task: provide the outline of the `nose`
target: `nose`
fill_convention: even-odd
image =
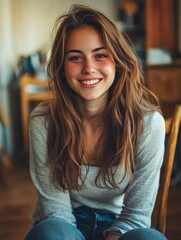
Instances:
[[[95,64],[94,64],[92,60],[88,59],[87,58],[84,62],[83,68],[82,71],[84,74],[92,74],[96,72]]]

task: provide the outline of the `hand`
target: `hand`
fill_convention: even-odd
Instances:
[[[120,234],[116,233],[109,233],[105,239],[106,240],[117,240],[122,236]]]

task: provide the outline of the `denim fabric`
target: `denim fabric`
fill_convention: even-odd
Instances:
[[[81,231],[84,236],[86,240],[104,240],[103,233],[104,230],[108,229],[117,218],[115,214],[102,210],[96,210],[83,206],[74,210],[74,214],[77,221],[77,228]],[[154,229],[150,228],[138,228],[129,231],[121,236],[119,240],[166,240],[166,237],[161,233]]]
[[[103,231],[111,226],[112,224],[116,219],[116,218],[115,214],[102,210],[96,210],[83,206],[78,208],[77,207],[74,211],[74,214],[77,221],[77,227],[82,233],[85,236],[86,240],[102,240],[104,239],[103,235]]]
[[[129,231],[120,237],[120,240],[167,240],[167,239],[163,234],[156,230],[152,228],[136,228],[138,229],[134,229]]]
[[[116,220],[116,216],[112,213],[101,210],[96,210],[84,206],[74,209],[74,215],[77,221],[77,228],[68,223],[62,219],[54,218],[45,220],[35,225],[25,238],[25,240],[36,240],[34,239],[43,240],[104,240],[103,231],[111,226],[114,221]],[[166,240],[165,236],[156,230],[151,228],[140,228],[134,229],[129,231],[121,236],[119,240]]]
[[[56,218],[51,218],[42,221],[33,226],[33,227],[25,238],[25,240],[85,240],[85,239],[79,230],[74,226],[73,226],[62,219]]]

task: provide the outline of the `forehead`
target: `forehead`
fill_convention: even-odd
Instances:
[[[100,35],[93,27],[85,25],[75,29],[71,32],[69,34],[67,37],[65,45],[65,49],[68,50],[71,48],[86,49],[92,48],[91,49],[104,46],[106,44],[104,44]]]

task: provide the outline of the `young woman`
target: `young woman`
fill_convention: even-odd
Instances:
[[[167,239],[159,232],[150,228],[152,211],[155,203],[159,182],[160,168],[163,160],[164,142],[164,121],[157,106],[155,97],[145,86],[141,68],[138,59],[123,37],[123,33],[119,32],[111,21],[100,12],[81,5],[74,5],[67,14],[63,15],[57,20],[55,37],[51,51],[51,55],[48,67],[50,82],[50,88],[54,96],[52,100],[37,107],[31,115],[30,130],[30,167],[32,179],[38,193],[38,197],[36,207],[32,216],[33,227],[26,237],[25,240],[118,240],[139,240],[163,240]]]

